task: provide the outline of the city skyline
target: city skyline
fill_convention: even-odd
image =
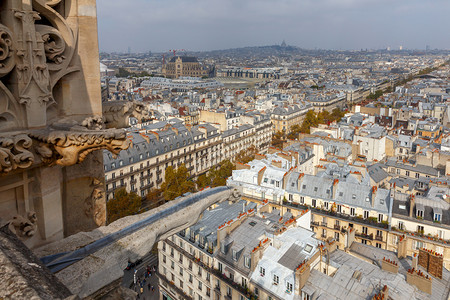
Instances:
[[[129,46],[132,52],[165,52],[171,49],[185,49],[189,51],[212,50],[279,44],[284,40],[290,45],[308,49],[358,50],[363,49],[381,49],[390,47],[393,51],[403,45],[403,49],[424,49],[428,46],[432,49],[450,49],[450,40],[441,38],[440,31],[450,26],[450,22],[444,13],[450,8],[450,3],[442,0],[424,3],[420,1],[377,1],[367,0],[363,1],[345,0],[301,1],[285,0],[280,2],[274,7],[273,2],[250,0],[245,2],[239,1],[211,1],[199,0],[191,1],[175,0],[170,2],[147,0],[120,1],[114,0],[97,0],[100,51],[111,51],[128,52]],[[117,36],[122,37],[117,44]]]

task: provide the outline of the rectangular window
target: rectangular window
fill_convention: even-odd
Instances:
[[[312,199],[312,207],[316,207],[316,199]]]
[[[276,275],[274,275],[273,279],[273,283],[276,285],[280,284],[279,283],[279,277]]]
[[[413,245],[413,249],[417,250],[421,249],[425,247],[424,243],[421,241],[414,241]]]
[[[355,208],[351,207],[353,208],[350,208],[350,214],[351,216],[355,216]]]
[[[288,199],[289,197],[289,201],[293,201],[293,195],[291,194],[289,194]]]
[[[263,278],[265,275],[265,269],[262,267],[260,267],[260,274]]]
[[[441,220],[441,214],[439,214],[435,213],[434,216],[434,221],[436,222],[440,222]]]
[[[286,285],[287,292],[291,293],[293,289],[293,285],[291,283],[287,282]]]
[[[250,268],[250,258],[248,257],[244,257],[244,264],[246,268]]]
[[[404,230],[404,222],[400,221],[398,221],[398,227],[400,230]]]
[[[304,198],[302,195],[300,198],[300,204],[304,204]]]
[[[368,227],[363,226],[362,229],[362,233],[366,235],[368,234]]]
[[[334,235],[335,240],[338,242],[339,242],[339,238],[340,236],[339,232],[335,232]]]
[[[324,202],[324,206],[327,211],[329,208],[329,202]]]
[[[383,220],[383,214],[378,214],[378,221],[380,224]]]
[[[421,234],[425,233],[424,232],[424,226],[418,225],[417,228],[417,232]]]
[[[376,243],[376,247],[381,249],[381,244],[380,243]]]
[[[364,211],[364,217],[365,219],[369,218],[369,211]]]
[[[406,176],[409,176],[411,174],[409,173],[411,172],[407,171],[405,172]]]
[[[337,205],[337,212],[340,213],[342,212],[342,206],[341,205]]]

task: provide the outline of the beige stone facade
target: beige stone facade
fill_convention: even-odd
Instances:
[[[198,61],[196,57],[182,56],[174,56],[166,64],[162,66],[162,71],[163,75],[169,78],[190,77],[202,77],[208,75],[208,71],[202,67],[202,66]]]

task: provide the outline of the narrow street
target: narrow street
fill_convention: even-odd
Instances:
[[[147,300],[155,300],[159,299],[158,278],[153,270],[154,266],[157,270],[158,260],[157,256],[151,253],[151,252],[142,258],[142,262],[128,270],[124,270],[124,274],[123,278],[122,285],[135,291],[139,294],[136,299]],[[147,266],[150,266],[152,276],[144,277],[147,272]],[[143,291],[141,294],[141,285]],[[134,281],[136,277],[136,285]],[[138,284],[140,280],[141,284]],[[153,291],[151,288],[153,285]],[[145,284],[143,283],[145,279]]]

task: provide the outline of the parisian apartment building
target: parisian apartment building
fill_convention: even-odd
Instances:
[[[215,124],[204,123],[196,126],[185,125],[181,122],[160,122],[143,127],[138,130],[130,130],[127,137],[131,142],[131,148],[120,152],[116,157],[106,150],[103,154],[106,186],[106,196],[108,200],[112,198],[116,189],[124,188],[129,192],[134,192],[143,197],[152,189],[160,188],[164,180],[167,167],[177,168],[184,163],[191,176],[195,177],[206,172],[215,166],[219,166],[222,161],[227,160],[233,161],[237,154],[252,147],[264,152],[268,148],[272,135],[269,117],[256,114],[248,117],[248,123],[221,132]]]
[[[363,162],[343,163],[336,160],[322,159],[320,165],[315,166],[312,175],[297,171],[298,166],[292,164],[292,160],[281,152],[264,155],[238,168],[228,180],[228,184],[241,187],[243,199],[260,204],[267,200],[272,209],[295,215],[307,209],[311,210],[311,228],[322,241],[333,239],[339,249],[345,249],[352,241],[395,252],[403,251],[409,256],[418,255],[420,249],[426,249],[443,256],[443,268],[450,269],[450,223],[449,212],[450,204],[448,183],[445,178],[422,177],[427,171],[421,171],[419,178],[392,177],[381,164],[366,166]]]
[[[449,273],[443,266],[442,255],[421,248],[416,256],[407,257],[404,243],[397,253],[388,251],[362,243],[355,242],[356,228],[348,227],[349,239],[344,243],[335,239],[322,239],[316,231],[311,229],[313,212],[312,208],[286,210],[275,208],[268,199],[261,202],[251,201],[243,197],[234,202],[224,201],[210,207],[203,213],[203,218],[192,226],[158,242],[158,272],[160,299],[213,299],[222,300],[237,299],[241,300],[250,299],[272,300],[279,299],[331,299],[337,295],[348,295],[349,299],[444,299],[448,293],[447,280]]]

